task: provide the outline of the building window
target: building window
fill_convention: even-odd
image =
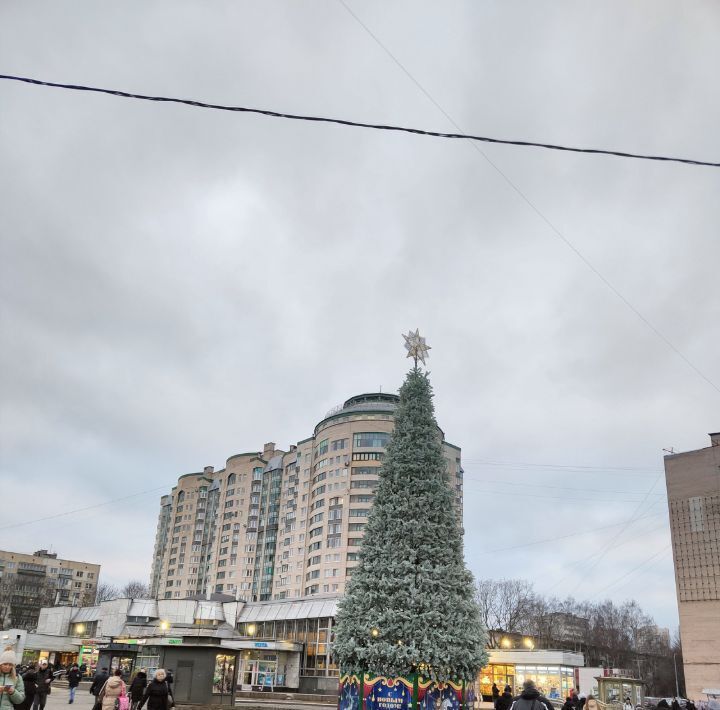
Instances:
[[[349,512],[349,517],[368,517],[369,513],[369,509],[351,509]]]
[[[352,454],[352,461],[382,461],[383,457],[383,452],[357,452]]]
[[[347,446],[348,439],[340,439],[338,440],[334,440],[331,447],[333,451],[344,450]]]
[[[369,448],[386,447],[391,435],[391,434],[383,432],[360,432],[353,435],[353,448]]]

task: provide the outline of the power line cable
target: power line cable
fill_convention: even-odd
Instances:
[[[703,379],[720,394],[720,387],[706,375],[632,304],[602,273],[559,229],[500,168],[480,147],[478,143],[471,140],[470,143],[518,195],[538,216],[563,243],[582,261],[625,306],[629,309],[670,349]],[[345,0],[337,0],[344,8],[427,98],[449,121],[462,134],[463,130],[450,115],[400,61],[371,30],[349,6]],[[715,167],[720,164],[711,164]]]
[[[488,143],[538,148],[577,153],[603,155],[634,159],[673,162],[699,166],[720,167],[720,162],[714,162],[685,158],[634,153],[625,151],[578,147],[522,140],[506,139],[462,133],[451,133],[394,125],[369,123],[329,117],[286,113],[273,110],[211,103],[194,100],[162,96],[141,94],[119,90],[83,85],[44,81],[32,78],[9,75],[0,75],[0,79],[27,83],[35,85],[79,91],[95,92],[119,97],[166,103],[173,103],[208,109],[256,114],[268,117],[314,122],[328,123],[351,127],[401,132],[424,136],[451,139],[460,139]]]
[[[591,503],[586,495],[581,497],[567,495],[561,496],[544,495],[540,493],[531,492],[523,493],[512,490],[495,490],[482,488],[480,492],[490,495],[501,497],[517,497],[557,501],[568,502],[582,502],[589,506]],[[592,495],[592,500],[598,504],[612,503],[619,504],[636,503],[640,501],[636,498],[619,500],[616,498],[599,498],[595,495]],[[473,492],[478,492],[476,488]]]
[[[596,598],[608,590],[615,586],[621,581],[632,575],[661,555],[669,550],[671,546],[669,543],[653,555],[634,567],[626,573],[611,583],[594,594],[591,598],[592,599]],[[618,588],[621,588],[626,585],[622,585]]]
[[[142,491],[96,504],[35,519],[7,525],[0,527],[0,531],[29,525],[40,522],[51,520],[81,512],[105,506],[140,496],[148,493],[155,492],[159,490],[168,490],[173,486],[160,486],[155,488]]]
[[[627,519],[618,525],[624,526],[619,534],[614,537],[609,546],[601,545],[596,552],[591,555],[587,556],[586,561],[589,563],[592,558],[599,557],[595,564],[591,563],[591,567],[584,571],[585,574],[595,567],[597,563],[602,559],[607,552],[611,544],[632,524],[638,521],[651,517],[656,518],[658,514],[648,512],[665,501],[656,501],[649,506],[646,510],[646,514],[638,517],[637,514],[643,506],[642,501],[638,506],[632,515]],[[569,574],[558,580],[545,590],[544,593],[548,594],[554,589],[570,579],[573,575]],[[654,483],[650,490],[651,491],[655,484]],[[575,591],[574,587],[571,593]]]
[[[497,466],[522,467],[559,468],[578,470],[586,470],[602,472],[613,471],[629,472],[636,471],[645,471],[650,472],[654,476],[659,472],[657,467],[606,466],[569,464],[542,463],[532,462],[518,462],[489,459],[463,459],[463,465],[467,463],[484,464]]]
[[[626,524],[626,520],[621,522],[571,533],[565,535],[549,538],[545,538],[525,543],[482,551],[481,554],[488,554],[507,551],[543,544],[550,542],[578,537],[596,532],[618,527]],[[653,513],[636,518],[636,520],[641,520],[656,517]]]
[[[638,513],[649,497],[655,487],[660,480],[662,474],[660,474],[650,488],[641,502],[640,502],[633,515],[627,522],[625,526],[610,540],[604,548],[601,555],[583,572],[587,574],[593,570],[602,560],[605,556],[613,547],[615,543],[630,526],[638,519],[634,517]],[[582,580],[579,580],[575,587],[571,590],[571,594],[575,592],[582,582]]]
[[[497,484],[505,486],[518,487],[527,488],[525,487],[559,490],[577,492],[598,493],[628,495],[640,495],[642,491],[615,490],[603,489],[590,489],[547,485],[543,483],[525,483],[511,482],[500,480],[474,479],[466,475],[462,481],[470,481],[473,483],[480,483]],[[660,493],[654,493],[653,496],[663,496],[666,494]]]

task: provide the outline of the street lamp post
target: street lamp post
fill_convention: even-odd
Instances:
[[[676,693],[676,697],[680,697],[679,688],[678,675],[677,670],[676,655],[677,654],[673,653],[674,673],[675,673]]]

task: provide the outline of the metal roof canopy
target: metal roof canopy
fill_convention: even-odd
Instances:
[[[259,604],[247,605],[240,613],[237,623],[292,620],[305,618],[312,619],[336,616],[338,598],[320,600]]]

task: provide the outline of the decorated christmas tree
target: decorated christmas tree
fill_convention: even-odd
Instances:
[[[400,390],[400,401],[395,414],[395,428],[386,453],[360,553],[360,562],[351,579],[337,615],[334,651],[342,673],[363,677],[363,673],[393,677],[419,676],[435,681],[474,681],[487,658],[484,650],[486,637],[474,598],[473,576],[464,566],[462,526],[441,445],[442,435],[435,420],[431,385],[427,374],[418,367],[418,359],[424,363],[428,347],[417,331],[405,336],[408,355],[416,360]]]

